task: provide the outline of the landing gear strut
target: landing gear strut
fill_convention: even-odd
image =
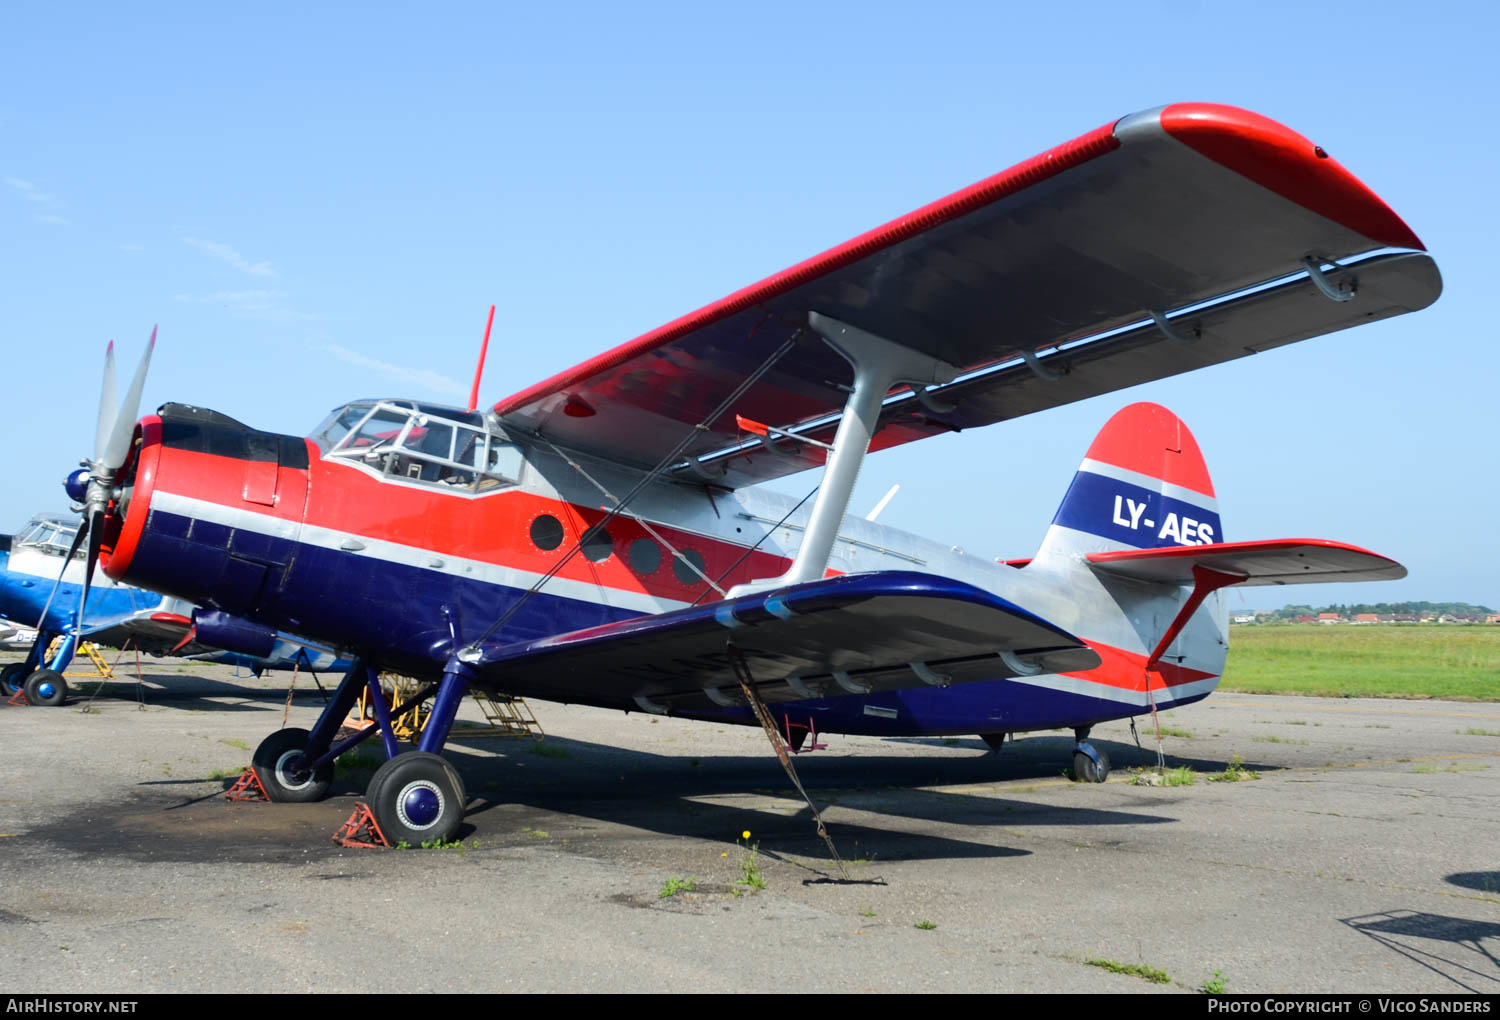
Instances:
[[[272,801],[305,802],[323,799],[333,779],[333,763],[337,756],[375,733],[381,736],[388,759],[374,774],[366,791],[366,800],[382,832],[392,843],[446,843],[456,837],[468,803],[461,776],[440,754],[466,692],[472,668],[451,660],[441,682],[428,685],[396,713],[403,713],[436,693],[432,713],[422,736],[420,750],[403,752],[394,734],[391,710],[380,691],[377,670],[357,660],[342,680],[311,730],[285,729],[269,735],[256,750],[251,760]],[[378,724],[335,744],[332,739],[358,698],[361,688],[368,691]]]
[[[1110,763],[1106,753],[1088,742],[1090,727],[1075,728],[1075,746],[1073,758],[1073,772],[1076,782],[1102,783],[1106,781],[1110,770]]]

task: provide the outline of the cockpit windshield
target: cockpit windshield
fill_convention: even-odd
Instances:
[[[26,547],[35,548],[52,555],[66,556],[80,525],[79,521],[52,515],[39,515],[31,520],[26,527],[13,539],[13,547]],[[79,558],[86,554],[81,547],[74,557]]]
[[[523,458],[519,447],[488,426],[483,416],[477,412],[400,400],[357,401],[336,410],[312,435],[327,457],[351,460],[386,475],[410,481],[473,491],[484,491],[518,482]]]

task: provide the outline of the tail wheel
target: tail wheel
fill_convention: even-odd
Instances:
[[[441,756],[427,752],[413,751],[391,758],[376,771],[367,789],[367,799],[375,818],[387,840],[393,844],[404,843],[415,846],[427,843],[447,843],[455,837],[463,820],[466,806],[466,794],[462,780],[455,769]]]
[[[68,686],[62,674],[50,669],[39,669],[26,678],[23,688],[26,699],[34,706],[56,707],[62,705],[67,697]]]
[[[296,728],[289,728],[272,733],[257,747],[252,757],[252,765],[271,800],[278,802],[309,802],[321,800],[325,797],[333,778],[334,769],[331,763],[313,771],[301,769],[296,764],[301,757],[309,736],[308,731]]]
[[[994,733],[985,733],[979,734],[980,738],[986,743],[991,750],[997,753],[1001,752],[1008,734],[1004,732],[998,732]]]
[[[1102,783],[1106,781],[1110,770],[1110,763],[1108,757],[1103,750],[1094,747],[1094,751],[1098,758],[1097,762],[1089,754],[1082,750],[1075,751],[1073,758],[1073,771],[1076,780],[1081,782]]]

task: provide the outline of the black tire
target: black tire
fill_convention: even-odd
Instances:
[[[980,738],[986,743],[991,750],[997,753],[1002,752],[1004,743],[1009,735],[1004,732],[996,733],[983,733],[979,734]]]
[[[63,705],[68,693],[68,685],[62,674],[50,669],[39,669],[26,678],[23,688],[26,698],[31,705],[42,707],[56,707]]]
[[[1110,764],[1107,754],[1102,750],[1095,747],[1099,760],[1097,764],[1090,756],[1081,751],[1075,751],[1073,762],[1074,777],[1078,782],[1102,783],[1107,780],[1110,769]]]
[[[388,758],[386,762],[379,766],[371,778],[366,790],[366,802],[373,805],[379,795],[378,791],[385,775],[389,774],[384,768],[392,759]],[[398,743],[398,752],[397,756],[412,753],[417,749],[413,747],[409,747]]]
[[[333,779],[334,770],[332,762],[310,774],[293,772],[290,767],[305,748],[309,735],[307,731],[299,728],[287,728],[270,734],[256,749],[252,757],[252,764],[271,801],[287,803],[299,803],[319,801],[325,797]]]
[[[13,695],[22,688],[27,672],[27,665],[23,662],[9,664],[0,669],[0,688],[6,697]]]
[[[809,730],[804,728],[793,726],[783,731],[782,735],[793,752],[800,752],[806,741]]]
[[[462,780],[453,766],[440,756],[429,752],[411,751],[390,759],[377,770],[367,789],[367,801],[386,840],[393,846],[403,843],[415,848],[425,843],[446,843],[452,841],[461,826],[466,808],[466,794]]]

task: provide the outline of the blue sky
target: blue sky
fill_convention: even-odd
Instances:
[[[482,399],[490,402],[922,204],[1129,112],[1187,99],[1243,105],[1306,133],[1380,193],[1422,236],[1445,274],[1445,295],[1430,310],[983,430],[883,453],[867,461],[853,508],[863,513],[895,481],[904,487],[881,519],[988,555],[1030,555],[1094,432],[1126,401],[1148,398],[1171,407],[1194,429],[1214,474],[1229,540],[1312,535],[1356,542],[1404,561],[1412,575],[1399,583],[1247,591],[1235,604],[1451,598],[1500,605],[1496,410],[1500,349],[1493,335],[1497,75],[1491,52],[1500,16],[1482,4],[1210,4],[1181,0],[1099,5],[825,4],[687,5],[259,5],[234,11],[201,4],[63,5],[17,1],[0,10],[0,314],[13,435],[0,504],[0,527],[13,531],[34,511],[66,506],[58,481],[91,447],[104,344],[118,339],[122,375],[130,371],[154,322],[162,332],[143,406],[177,400],[215,408],[261,428],[304,434],[335,404],[370,394],[464,401],[488,304],[499,306]],[[780,487],[800,496],[816,479],[798,476]]]

